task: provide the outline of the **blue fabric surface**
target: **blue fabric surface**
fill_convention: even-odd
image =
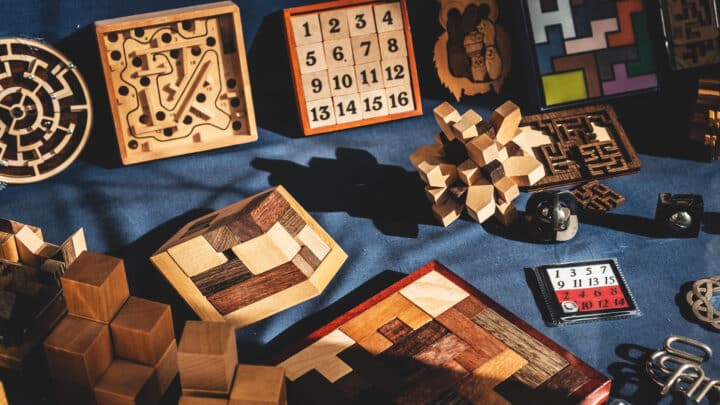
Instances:
[[[40,184],[10,187],[0,193],[0,215],[42,227],[47,241],[60,242],[78,227],[84,227],[90,249],[122,256],[126,261],[132,294],[172,303],[177,327],[194,315],[146,259],[184,223],[206,211],[217,209],[278,184],[283,184],[349,254],[349,260],[321,296],[237,332],[241,360],[253,361],[313,330],[428,261],[434,258],[613,380],[613,394],[636,404],[671,403],[671,397],[659,400],[656,388],[645,383],[634,358],[659,347],[668,334],[681,334],[707,342],[720,353],[719,335],[689,320],[680,291],[690,281],[718,274],[719,257],[720,165],[641,153],[642,171],[637,175],[609,180],[608,184],[627,198],[627,203],[593,224],[582,224],[578,235],[570,242],[554,245],[533,244],[520,235],[492,224],[482,226],[464,219],[445,229],[434,224],[420,184],[407,156],[422,144],[430,144],[437,129],[430,111],[448,94],[441,92],[433,71],[431,50],[437,31],[437,4],[429,1],[411,1],[411,13],[426,114],[422,117],[309,138],[296,138],[299,133],[287,65],[279,10],[304,3],[299,1],[239,1],[261,138],[257,143],[127,167],[118,167],[114,133],[110,124],[90,25],[95,20],[198,3],[190,1],[92,0],[0,1],[4,21],[0,26],[0,36],[21,35],[43,38],[67,51],[91,83],[98,115],[91,143],[83,156],[64,173]],[[522,269],[531,266],[616,256],[644,315],[640,318],[553,328],[545,326]],[[703,193],[709,220],[697,239],[657,239],[649,235],[659,192]],[[477,111],[485,117],[503,99],[499,97],[471,98]],[[632,140],[649,144],[662,133],[629,132]],[[720,359],[714,359],[705,369],[708,374],[720,377]],[[515,204],[522,210],[528,197],[525,193]],[[647,114],[647,120],[659,120],[660,115]],[[463,112],[469,105],[457,105]]]

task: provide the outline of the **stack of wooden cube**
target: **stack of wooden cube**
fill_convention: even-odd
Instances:
[[[68,314],[46,340],[45,347],[50,373],[56,388],[58,402],[71,404],[151,404],[158,403],[177,373],[177,350],[170,306],[152,301],[130,296],[123,260],[113,257],[86,251],[76,259],[61,278]]]
[[[187,321],[178,350],[178,362],[182,394],[179,405],[283,405],[287,404],[285,386],[285,373],[283,368],[251,365],[238,365],[236,340],[233,326],[227,323],[217,322]]]

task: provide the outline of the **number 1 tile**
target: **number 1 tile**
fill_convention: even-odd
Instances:
[[[323,38],[321,32],[318,14],[308,14],[306,15],[296,16],[291,18],[291,23],[293,31],[293,37],[297,46],[322,42]]]

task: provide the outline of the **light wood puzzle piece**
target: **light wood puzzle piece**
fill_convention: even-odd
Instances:
[[[457,110],[448,102],[444,102],[434,108],[433,112],[436,122],[442,131],[448,139],[452,139],[455,136],[452,128],[454,124],[460,120],[461,116]]]
[[[402,23],[402,11],[399,3],[395,3],[377,4],[373,5],[373,9],[374,13],[377,32],[381,33],[389,31],[402,30],[403,28]]]
[[[233,386],[229,400],[229,405],[287,405],[287,400],[285,382],[285,373],[283,369],[279,367],[260,366],[248,365],[238,365]]]
[[[276,223],[268,232],[258,237],[232,248],[233,253],[241,260],[254,275],[260,274],[279,266],[292,260],[300,250],[300,246],[281,224]]]
[[[376,32],[375,21],[372,6],[368,5],[369,6],[360,6],[347,9],[347,17],[350,29],[351,36],[357,36],[366,35],[370,33]]]
[[[382,60],[384,60],[407,56],[407,46],[405,42],[405,36],[403,31],[390,31],[377,34],[380,45],[380,51]]]
[[[356,66],[372,62],[376,62],[381,60],[378,38],[376,33],[372,33],[367,35],[352,37],[351,40],[353,56]]]
[[[469,186],[466,201],[465,203],[468,214],[476,221],[480,223],[484,222],[494,214],[496,206],[494,195],[494,186],[481,179],[473,185]]]
[[[492,115],[491,122],[497,134],[497,141],[504,145],[506,143],[514,138],[522,118],[521,112],[519,107],[511,101],[507,101],[496,109],[494,111]]]
[[[293,36],[296,46],[322,42],[323,38],[318,14],[308,14],[291,17],[291,24],[293,32]]]
[[[463,114],[457,122],[456,121],[452,127],[453,131],[453,137],[465,142],[466,142],[480,135],[476,126],[482,122],[482,117],[473,110],[470,109]]]
[[[448,226],[458,219],[459,219],[462,214],[463,209],[463,205],[454,199],[447,199],[443,202],[434,203],[432,207],[433,216],[439,223],[445,227]]]
[[[361,92],[360,97],[362,102],[361,106],[363,117],[363,119],[367,119],[389,115],[387,98],[385,89],[379,89],[362,93]]]
[[[361,120],[362,116],[360,97],[357,93],[333,97],[334,106],[337,113],[336,122],[339,124]]]
[[[469,156],[478,166],[482,167],[497,159],[499,153],[496,142],[487,135],[483,134],[472,139],[466,144],[467,152]]]
[[[256,141],[257,132],[239,10],[232,2],[226,1],[100,21],[94,24],[123,164],[130,164]]]
[[[297,55],[300,65],[300,72],[303,74],[326,70],[328,67],[326,60],[324,47],[322,43],[316,43],[307,45],[297,48]]]
[[[331,92],[330,83],[328,78],[328,74],[326,70],[313,72],[302,75],[303,90],[307,101],[311,101],[331,97]]]
[[[337,354],[356,343],[354,340],[340,330],[335,330],[310,345],[303,350],[278,365],[280,367],[284,369],[287,377],[290,381],[294,381],[301,377],[311,370],[316,370],[326,378],[331,383],[336,381],[353,370],[349,366],[337,357]]]
[[[384,88],[384,82],[382,78],[383,73],[381,67],[379,59],[378,61],[355,65],[356,81],[359,93],[363,93]]]
[[[355,70],[353,66],[343,66],[341,67],[330,68],[328,71],[331,93],[333,97],[352,94],[357,95],[357,86],[355,78]],[[336,111],[336,115],[342,112],[347,112],[346,109],[342,111],[339,107]]]
[[[430,272],[401,290],[400,293],[414,304],[433,317],[438,316],[470,295],[465,291],[459,288],[442,275],[436,272]]]
[[[227,395],[230,391],[237,363],[237,348],[234,328],[229,324],[217,322],[187,321],[178,348],[177,360],[181,386],[184,391],[192,391]]]
[[[545,170],[542,164],[532,156],[511,156],[502,164],[505,168],[505,174],[520,186],[532,186],[542,179],[545,175]]]
[[[389,89],[394,86],[409,85],[410,81],[410,77],[407,72],[409,71],[407,57],[402,57],[400,58],[386,59],[381,62],[384,82],[385,87]],[[410,91],[406,97],[410,98],[411,93]]]
[[[224,264],[228,259],[223,253],[215,251],[205,238],[200,235],[194,238],[168,249],[168,253],[183,271],[190,277],[195,276],[217,266]]]
[[[352,45],[349,38],[344,38],[336,40],[327,40],[323,42],[324,46],[325,58],[327,64],[327,68],[330,69],[354,65],[353,52]]]
[[[350,35],[346,12],[340,10],[333,10],[319,13],[319,17],[323,40],[328,41],[344,38],[348,38]],[[306,32],[301,32],[299,33],[303,36]],[[297,30],[294,34],[298,35]]]
[[[414,109],[414,102],[412,98],[412,89],[407,85],[398,85],[393,87],[386,89],[386,93],[388,102],[388,110],[389,114],[395,114],[408,111]]]

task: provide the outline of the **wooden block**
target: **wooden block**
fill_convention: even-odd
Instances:
[[[394,318],[394,319],[388,322],[379,328],[378,327],[377,332],[390,341],[394,343],[398,342],[414,330],[398,318]]]
[[[353,56],[353,52],[352,45],[349,38],[344,38],[342,39],[327,41],[327,40],[323,42],[326,63],[329,70],[340,67],[352,66],[355,64]]]
[[[0,259],[2,259],[11,262],[18,263],[20,259],[17,246],[15,239],[14,234],[3,232],[0,231]]]
[[[316,128],[333,125],[336,123],[336,117],[334,111],[332,98],[325,98],[306,103],[306,108],[310,123],[309,124],[310,128]]]
[[[258,275],[290,261],[300,251],[300,246],[281,224],[276,223],[267,233],[244,243],[236,246],[232,248],[233,252],[254,275]]]
[[[472,403],[483,404],[504,404],[508,403],[502,396],[493,390],[493,388],[508,378],[514,373],[525,365],[528,362],[512,350],[507,349],[502,352],[478,368],[457,387],[458,392],[464,397],[469,399]]]
[[[352,94],[353,95],[357,95],[357,88],[355,78],[355,71],[353,66],[343,66],[341,67],[336,67],[328,69],[329,80],[331,93],[333,97]],[[341,112],[338,108],[336,111],[336,116]]]
[[[448,188],[444,187],[437,187],[425,186],[425,192],[426,196],[430,202],[435,203],[444,203],[449,197]]]
[[[63,292],[69,313],[75,315],[106,323],[110,322],[128,297],[129,293],[124,265],[121,259],[92,252],[86,251],[77,258],[61,278]]]
[[[461,117],[458,111],[448,102],[443,102],[434,109],[433,112],[436,122],[447,138],[451,139],[455,136],[452,127],[456,122],[460,121]]]
[[[303,74],[301,79],[305,98],[308,101],[327,98],[331,96],[330,81],[329,83],[328,75],[326,70]]]
[[[81,228],[60,245],[60,249],[62,253],[63,262],[66,266],[70,266],[77,258],[81,253],[87,250],[87,246],[83,228]]]
[[[507,346],[488,332],[478,326],[453,307],[435,318],[439,322],[446,328],[469,344],[478,352],[486,358],[491,359],[496,356],[507,350]]]
[[[95,386],[94,388],[95,398],[98,404],[128,405],[153,404],[158,402],[160,398],[157,382],[153,377],[155,372],[153,368],[132,362],[121,360],[114,360],[108,369]]]
[[[340,330],[335,330],[311,344],[301,351],[283,361],[277,366],[284,369],[288,379],[293,382],[312,370],[316,370],[322,374],[329,382],[335,382],[348,373],[326,373],[326,370],[338,369],[333,364],[341,363],[347,365],[337,358],[338,353],[355,344],[355,341]]]
[[[482,117],[473,110],[470,109],[466,111],[452,127],[453,131],[453,137],[462,140],[463,142],[467,142],[472,139],[480,135],[477,130],[477,125],[482,122]]]
[[[308,248],[318,260],[322,261],[330,252],[330,248],[307,224],[298,234],[296,237],[297,241],[303,246]]]
[[[469,296],[467,292],[459,288],[442,275],[436,272],[430,272],[414,282],[410,285],[400,290],[400,294],[419,307],[434,318],[460,302]]]
[[[345,12],[341,10],[333,10],[319,13],[319,17],[322,34],[322,39],[325,41],[335,40],[337,39],[346,38],[350,36],[347,18],[347,16]],[[300,33],[304,35],[306,33],[302,32]]]
[[[203,236],[198,236],[169,249],[168,252],[173,259],[184,272],[190,277],[192,277],[225,263],[227,259],[222,252],[217,252]]]
[[[51,376],[56,386],[67,385],[74,387],[92,387],[98,380],[110,365],[113,357],[110,333],[107,325],[97,322],[73,316],[68,314],[58,325],[45,341],[44,347]]]
[[[455,182],[458,176],[456,166],[443,162],[441,157],[442,149],[441,145],[426,145],[416,150],[410,157],[412,164],[417,170],[422,180],[428,185],[434,187],[446,187]]]
[[[532,156],[511,156],[503,164],[505,170],[505,174],[520,186],[532,186],[542,179],[545,175],[545,170],[542,164]]]
[[[405,41],[405,35],[404,31],[399,31],[390,31],[379,33],[378,38],[380,45],[381,56],[382,60],[390,59],[407,56],[407,47]]]
[[[415,108],[412,90],[409,85],[398,85],[387,89],[386,93],[388,104],[388,110],[389,114],[397,114],[409,111]]]
[[[410,79],[408,65],[406,56],[400,58],[390,59],[386,59],[381,62],[384,83],[386,88],[403,85],[409,85]]]
[[[444,227],[448,226],[458,219],[459,219],[462,214],[463,209],[463,205],[456,201],[452,199],[447,199],[446,201],[439,203],[433,204],[432,209],[433,215],[437,221],[441,223]]]
[[[154,384],[157,386],[161,397],[163,396],[168,389],[170,385],[178,374],[178,347],[174,338],[167,347],[159,361],[154,366],[155,371],[153,378],[156,380]]]
[[[296,49],[297,54],[297,58],[299,62],[299,69],[302,74],[326,70],[328,67],[325,55],[325,50],[322,43],[315,43],[312,44],[301,46]]]
[[[503,145],[499,144],[500,143],[496,141],[497,146],[498,150],[498,155],[497,160],[502,163],[503,162],[509,157],[508,149]]]
[[[519,107],[511,101],[507,101],[494,111],[491,118],[491,122],[497,135],[496,139],[503,145],[514,138],[515,136],[522,118],[521,112]]]
[[[238,365],[232,389],[229,400],[229,405],[286,405],[287,401],[285,383],[285,373],[283,369],[279,367],[260,366],[248,365]]]
[[[469,215],[477,222],[482,223],[488,219],[494,214],[495,209],[494,186],[484,181],[479,181],[469,187],[466,202],[466,208]]]
[[[520,194],[518,185],[508,177],[504,177],[498,181],[494,183],[495,189],[499,198],[507,202],[511,202],[517,198]]]
[[[469,186],[477,182],[477,180],[481,178],[482,173],[479,167],[470,159],[468,159],[458,166],[457,169],[458,177],[460,181]]]
[[[27,265],[34,266],[38,265],[40,261],[38,256],[43,247],[44,242],[42,238],[40,237],[27,226],[23,226],[14,236],[21,262]]]
[[[291,22],[295,43],[297,45],[303,45],[322,42],[323,38],[318,14],[307,14],[296,16],[291,18]]]
[[[495,141],[487,135],[481,135],[472,139],[466,144],[468,155],[477,165],[481,167],[486,165],[492,161],[497,159],[499,153]]]
[[[495,205],[495,218],[501,223],[505,226],[509,226],[517,221],[518,215],[516,208],[512,202],[504,201],[497,201]]]
[[[347,17],[350,30],[351,36],[361,36],[376,32],[374,17],[372,6],[360,6],[347,9]]]
[[[376,4],[373,6],[377,31],[380,33],[390,31],[401,30],[403,29],[402,20],[402,12],[399,1],[394,3]]]
[[[179,400],[178,405],[228,405],[228,400],[224,398],[201,397],[199,396],[182,395]]]
[[[231,324],[215,322],[187,321],[183,333],[178,349],[178,366],[182,389],[197,390],[222,394],[229,394],[237,362],[237,349],[235,333]]]
[[[362,114],[359,94],[348,94],[348,95],[333,97],[334,106],[337,114],[336,119],[339,124],[356,121],[362,119]]]
[[[355,64],[358,65],[364,64],[372,62],[376,62],[381,60],[378,38],[376,33],[372,33],[367,35],[352,37],[351,42]]]
[[[162,358],[171,342],[174,341],[174,333],[171,309],[168,305],[131,296],[125,303],[110,324],[115,354],[119,358],[153,366]]]
[[[2,381],[0,381],[0,405],[8,405],[8,402],[4,385]]]
[[[379,61],[356,65],[355,67],[357,84],[359,93],[363,93],[384,88],[383,72]]]
[[[493,161],[482,167],[481,170],[485,178],[494,184],[504,178],[505,178],[505,172],[502,163],[497,160],[493,160]]]
[[[380,89],[362,93],[360,94],[363,119],[368,119],[388,115],[388,106],[386,92],[384,89]]]

